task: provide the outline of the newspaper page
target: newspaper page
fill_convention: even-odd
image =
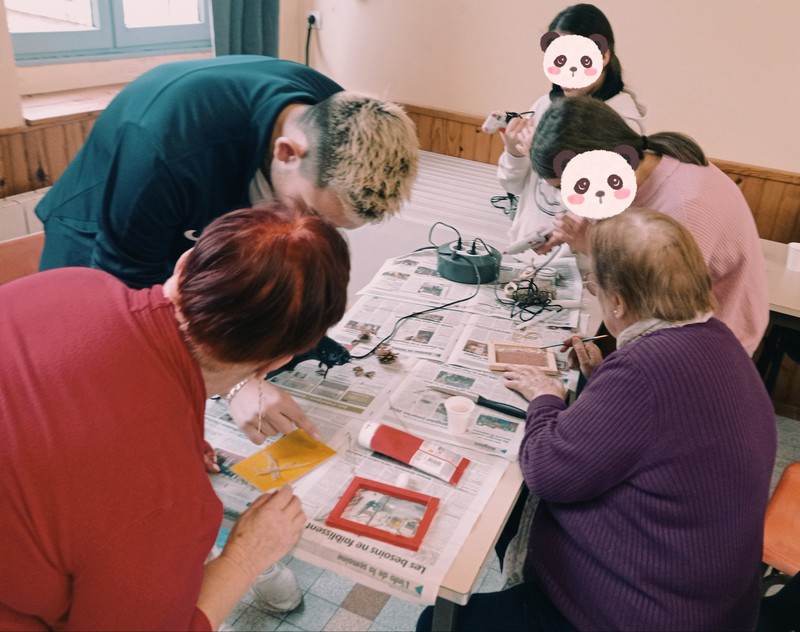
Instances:
[[[211,476],[212,486],[223,504],[226,520],[232,521],[262,493],[229,469],[243,459],[257,452],[280,437],[268,437],[265,443],[261,445],[254,444],[238,429],[229,414],[227,404],[221,400],[208,400],[205,415],[205,439],[215,449],[221,472]],[[320,432],[322,441],[335,450],[349,445],[345,429],[355,416],[338,410],[320,406],[303,400],[296,400],[305,413],[317,426]]]
[[[398,377],[409,364],[415,362],[414,358],[400,356],[393,364],[381,364],[375,355],[366,358],[362,359],[354,358],[350,363],[330,368],[327,372],[318,368],[318,363],[311,361],[300,363],[292,371],[285,371],[273,377],[270,381],[285,390],[294,397],[325,405],[351,413],[363,413],[370,405],[384,397],[390,382]]]
[[[475,313],[509,318],[524,322],[534,319],[541,320],[557,326],[575,328],[577,324],[582,288],[581,279],[575,257],[556,258],[549,266],[556,274],[556,296],[551,305],[518,307],[512,297],[507,296],[504,290],[507,283],[532,270],[525,263],[511,258],[503,258],[498,281],[480,285],[462,284],[442,278],[437,271],[436,252],[425,251],[387,260],[375,276],[359,293],[412,303],[430,308],[447,305],[454,309]]]
[[[524,420],[479,405],[471,430],[463,435],[455,435],[448,431],[444,401],[454,394],[470,395],[479,394],[484,398],[526,410],[527,402],[521,395],[505,387],[504,380],[499,374],[420,360],[396,387],[382,407],[372,416],[413,434],[430,438],[443,443],[455,444],[485,453],[497,455],[512,461],[517,461],[520,442],[524,433]],[[447,392],[440,391],[435,387],[443,387]]]
[[[431,605],[435,602],[441,583],[509,464],[505,460],[462,448],[458,450],[471,461],[456,487],[389,458],[353,445],[346,453],[329,461],[302,481],[302,486],[297,488],[308,518],[304,532],[293,554],[298,558],[350,578],[362,584],[413,602]],[[355,476],[410,489],[439,499],[439,506],[418,552],[326,525],[325,519]]]
[[[437,270],[437,253],[429,250],[410,254],[387,260],[368,284],[358,294],[369,294],[386,298],[397,299],[413,303],[432,307],[439,306],[455,301],[468,299],[475,293],[476,285],[463,284],[448,280],[440,276]]]
[[[406,319],[397,325],[400,320],[420,310],[420,305],[371,295],[362,295],[348,311],[341,322],[327,334],[341,344],[354,356],[365,354],[397,327],[390,343],[391,347],[402,355],[440,360],[448,355],[456,339],[458,330],[467,316],[464,312],[448,309],[443,309]]]
[[[543,346],[562,343],[568,333],[559,327],[538,322],[519,324],[510,327],[507,319],[478,315],[470,315],[452,349],[450,356],[446,359],[446,363],[487,371],[489,362],[489,342],[521,342]],[[552,349],[557,357],[559,370],[567,370],[566,355],[559,352],[557,347]]]
[[[307,515],[307,523],[293,554],[300,559],[327,569],[376,589],[422,604],[433,604],[443,579],[508,465],[508,461],[462,448],[458,450],[471,461],[456,487],[395,460],[367,450],[357,444],[356,438],[364,420],[360,417],[300,401],[300,405],[320,429],[323,440],[338,453],[292,485]],[[407,488],[439,499],[440,505],[419,550],[413,551],[325,525],[325,519],[355,476]],[[229,470],[231,466],[263,447],[251,443],[236,427],[229,415],[227,405],[220,401],[209,401],[206,411],[206,438],[219,455],[220,473],[210,475],[212,485],[223,503],[227,527],[262,493]]]

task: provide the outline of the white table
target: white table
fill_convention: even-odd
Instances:
[[[800,275],[800,271],[793,271],[786,268],[788,244],[761,239],[761,243],[767,271],[768,295],[770,305],[771,317],[775,316],[782,326],[790,326],[795,329],[800,328]]]
[[[479,236],[500,250],[505,245],[510,221],[498,210],[491,206],[490,197],[504,193],[497,181],[496,167],[471,161],[422,152],[420,175],[410,201],[397,217],[381,224],[367,226],[347,232],[352,258],[349,303],[353,303],[356,291],[367,284],[385,260],[429,245],[428,237],[431,226],[438,220],[454,226],[469,236]],[[433,630],[452,629],[458,605],[465,605],[477,588],[483,566],[489,556],[494,554],[494,547],[518,498],[523,482],[519,464],[511,463],[492,497],[442,582],[434,611]],[[601,322],[596,300],[585,293],[583,309],[590,314],[588,333],[596,331]],[[451,240],[455,237],[446,227],[436,227],[433,239],[438,244]],[[582,270],[586,263],[579,260]]]

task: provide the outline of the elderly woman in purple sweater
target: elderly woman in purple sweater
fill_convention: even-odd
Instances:
[[[460,614],[457,629],[549,630],[755,630],[760,598],[760,566],[764,517],[776,449],[776,431],[773,407],[751,359],[725,324],[714,317],[710,278],[699,250],[688,230],[671,218],[654,210],[630,210],[598,224],[592,234],[593,269],[586,287],[597,295],[607,327],[617,339],[617,350],[602,360],[598,347],[575,338],[568,342],[589,380],[580,397],[567,409],[561,383],[528,366],[506,371],[507,385],[531,400],[519,459],[528,489],[540,499],[531,528],[524,583],[505,591],[474,596]]]

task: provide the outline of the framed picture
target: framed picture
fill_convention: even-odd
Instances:
[[[547,375],[558,375],[558,369],[554,353],[548,349],[543,349],[536,345],[522,342],[489,342],[488,358],[489,362],[489,369],[495,371],[505,370],[508,365],[521,365],[536,366],[542,368]]]
[[[360,477],[354,477],[350,484],[325,521],[327,525],[416,551],[418,550],[439,505],[438,498]]]

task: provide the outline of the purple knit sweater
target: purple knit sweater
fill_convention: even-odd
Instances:
[[[598,367],[579,399],[570,407],[552,394],[532,400],[519,460],[529,489],[542,499],[532,524],[526,571],[537,580],[563,614],[579,629],[612,630],[754,630],[758,611],[764,514],[776,450],[776,426],[772,405],[754,365],[729,329],[716,318],[704,323],[656,331],[613,353]]]

